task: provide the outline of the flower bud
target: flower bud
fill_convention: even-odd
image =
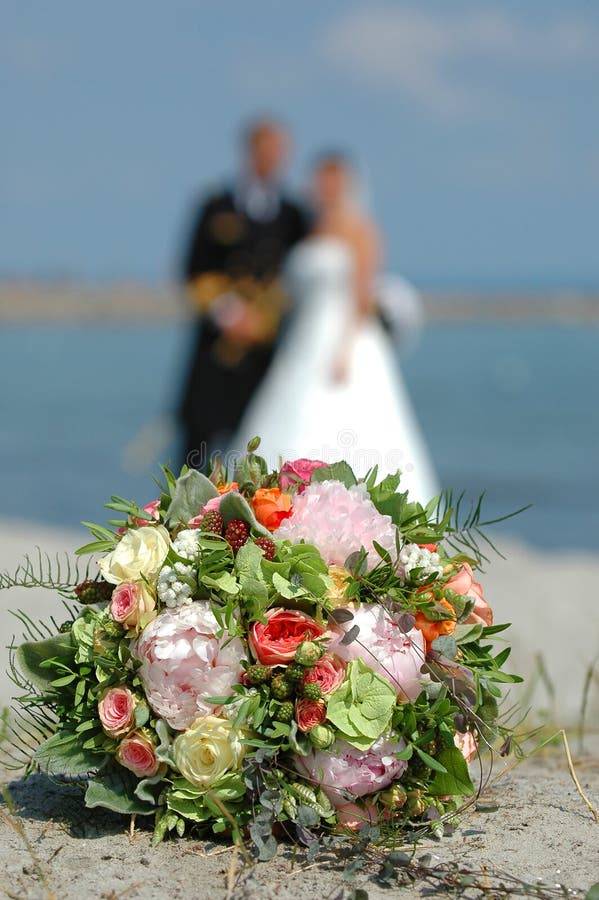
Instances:
[[[406,810],[410,816],[420,816],[428,809],[428,804],[423,796],[423,792],[418,790],[412,790],[407,793],[407,797]]]
[[[335,740],[335,733],[333,729],[327,725],[321,724],[315,726],[309,733],[310,741],[316,749],[323,750],[331,746]]]
[[[297,648],[295,654],[295,661],[301,665],[308,666],[312,665],[318,661],[323,654],[323,651],[319,645],[312,641],[303,641]]]
[[[407,794],[403,786],[396,784],[391,787],[379,795],[381,802],[390,809],[400,809],[405,805],[407,798]]]

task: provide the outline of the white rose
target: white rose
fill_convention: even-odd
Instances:
[[[182,775],[194,786],[207,789],[229,771],[238,769],[246,749],[241,740],[241,733],[234,729],[230,721],[210,715],[196,721],[188,730],[175,738],[173,745],[175,762]]]
[[[171,546],[168,532],[163,525],[143,527],[127,530],[113,551],[99,561],[99,567],[103,577],[108,582],[116,585],[126,582],[145,580],[151,583],[155,582]]]

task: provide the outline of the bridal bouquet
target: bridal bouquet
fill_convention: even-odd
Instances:
[[[252,445],[231,476],[218,465],[209,477],[185,468],[178,479],[166,468],[159,498],[142,508],[114,496],[107,506],[122,513],[108,528],[88,525],[95,540],[77,552],[98,554],[96,577],[59,589],[68,600],[69,619],[53,634],[23,643],[13,651],[13,676],[22,689],[21,708],[45,738],[31,750],[30,768],[84,780],[86,805],[154,819],[155,839],[192,829],[251,835],[263,856],[271,852],[275,833],[309,842],[319,829],[395,828],[449,818],[476,793],[467,763],[509,731],[498,724],[499,684],[519,679],[502,671],[510,649],[493,650],[493,639],[508,626],[493,624],[493,613],[473,572],[481,560],[475,536],[482,525],[478,506],[460,526],[448,495],[422,508],[400,490],[400,474],[377,481],[376,471],[360,482],[347,464],[298,459],[270,473]]]

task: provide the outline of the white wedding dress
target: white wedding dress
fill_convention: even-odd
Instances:
[[[267,374],[244,416],[232,445],[235,452],[244,449],[249,439],[257,435],[262,437],[259,453],[275,468],[282,459],[305,457],[331,462],[345,458],[359,477],[363,477],[374,465],[378,465],[379,477],[402,469],[401,487],[408,490],[412,499],[425,503],[438,492],[434,471],[395,358],[392,345],[378,318],[373,318],[347,341],[351,360],[347,379],[340,382],[333,379],[333,367],[345,337],[351,333],[353,271],[351,253],[344,243],[334,238],[317,236],[304,241],[290,255],[287,268],[288,282],[294,303],[294,313]]]

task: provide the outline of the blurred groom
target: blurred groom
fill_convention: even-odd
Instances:
[[[217,451],[224,452],[252,396],[263,378],[272,359],[286,303],[280,275],[288,251],[308,234],[307,218],[303,210],[286,196],[281,184],[290,149],[289,135],[279,122],[262,118],[250,123],[243,135],[242,162],[238,176],[227,189],[207,198],[198,210],[183,268],[183,276],[196,316],[194,347],[180,406],[185,462],[192,467],[203,467],[209,457]]]

